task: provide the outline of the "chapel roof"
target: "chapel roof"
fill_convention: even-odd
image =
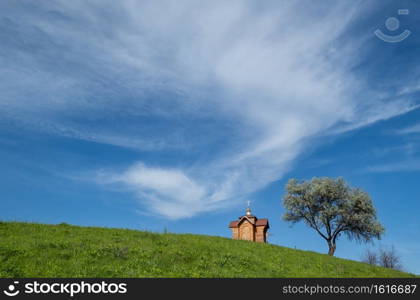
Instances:
[[[240,223],[245,219],[247,219],[252,224],[258,227],[259,226],[265,226],[269,228],[269,226],[268,219],[257,219],[256,217],[252,217],[255,218],[255,222],[250,221],[247,216],[243,216],[239,218],[241,219],[237,221],[231,221],[229,224],[229,228],[235,228],[239,227]]]

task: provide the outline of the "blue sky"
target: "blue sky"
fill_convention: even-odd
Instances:
[[[0,2],[0,95],[1,219],[129,228],[230,236],[227,224],[242,214],[248,199],[256,216],[269,218],[271,226],[270,243],[326,253],[324,242],[315,232],[301,224],[291,227],[280,219],[284,211],[280,201],[288,178],[310,179],[315,176],[343,177],[352,185],[364,189],[371,195],[386,233],[381,241],[366,246],[340,239],[336,256],[358,260],[367,247],[394,246],[402,256],[405,269],[420,274],[420,202],[419,182],[420,162],[420,73],[418,53],[420,38],[418,31],[420,4],[413,1],[269,1],[224,1],[53,1],[45,2],[4,0]],[[399,43],[386,43],[373,34],[377,28],[392,36],[410,29],[411,35]],[[391,31],[384,24],[390,16],[401,21],[398,29]],[[398,9],[409,9],[409,15],[398,15]]]

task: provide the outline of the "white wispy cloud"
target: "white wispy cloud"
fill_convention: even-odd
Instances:
[[[305,10],[299,1],[269,2],[261,6],[251,1],[129,1],[113,2],[55,1],[53,6],[38,8],[35,14],[28,10],[20,19],[12,14],[4,25],[12,37],[16,33],[37,51],[25,48],[23,43],[15,45],[19,40],[6,44],[7,54],[16,64],[3,61],[1,65],[7,74],[1,84],[0,112],[7,117],[35,129],[69,137],[149,151],[183,151],[195,159],[179,161],[176,166],[154,165],[140,159],[124,170],[109,171],[106,176],[97,177],[105,184],[122,184],[133,191],[150,212],[171,219],[190,217],[203,212],[225,208],[280,177],[290,168],[293,161],[317,136],[353,130],[412,110],[416,105],[404,98],[389,101],[370,89],[366,79],[355,74],[353,70],[361,58],[360,49],[367,36],[351,36],[348,32],[364,2],[350,3],[333,1],[320,5],[305,4]]]
[[[415,134],[419,134],[420,132],[420,123],[419,123],[411,126],[399,129],[394,130],[393,133],[396,134],[402,135]]]
[[[121,174],[116,176],[113,180],[122,182],[130,187],[134,187],[136,193],[147,201],[152,211],[174,218],[188,217],[192,215],[198,210],[199,212],[202,210],[198,201],[206,197],[206,190],[183,172],[175,169],[167,169],[148,167],[141,163],[137,163]]]
[[[368,126],[377,122],[387,120],[396,116],[405,114],[410,112],[419,108],[420,106],[409,100],[405,99],[394,99],[390,102],[380,101],[375,101],[368,104],[369,105],[374,105],[371,107],[364,107],[363,112],[360,109],[354,112],[354,117],[351,122],[342,125],[331,131],[331,133],[335,134],[344,132],[367,126]]]
[[[408,160],[407,160],[396,162],[381,164],[369,166],[364,169],[363,168],[363,172],[374,173],[381,173],[402,172],[411,172],[420,171],[420,160],[418,159],[410,159]]]
[[[398,91],[398,95],[408,95],[419,92],[420,90],[420,83],[416,82],[412,82],[408,84],[407,83],[401,84],[404,86]]]

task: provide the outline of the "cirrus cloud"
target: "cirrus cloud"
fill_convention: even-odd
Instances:
[[[368,79],[355,73],[354,68],[362,60],[361,47],[368,37],[349,35],[350,29],[364,2],[350,3],[335,1],[317,5],[307,4],[302,10],[300,1],[268,2],[263,5],[250,1],[214,1],[208,2],[180,1],[90,1],[54,1],[52,5],[27,8],[7,6],[9,16],[2,16],[3,42],[0,65],[4,71],[1,83],[0,114],[21,126],[62,136],[151,152],[150,161],[139,159],[122,171],[110,171],[105,181],[100,175],[98,181],[123,185],[133,191],[143,205],[152,213],[174,219],[194,216],[200,213],[226,208],[285,174],[296,158],[320,136],[345,132],[405,113],[417,107],[409,99],[401,98],[395,101],[392,94],[383,98],[383,91],[370,90]],[[159,157],[175,152],[180,159],[170,164],[160,162]]]

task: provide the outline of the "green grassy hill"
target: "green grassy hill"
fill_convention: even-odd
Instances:
[[[329,256],[312,252],[296,250],[273,245],[231,240],[226,238],[185,234],[162,234],[132,230],[72,226],[68,225],[51,225],[11,222],[0,222],[0,277],[414,277],[414,275]]]

